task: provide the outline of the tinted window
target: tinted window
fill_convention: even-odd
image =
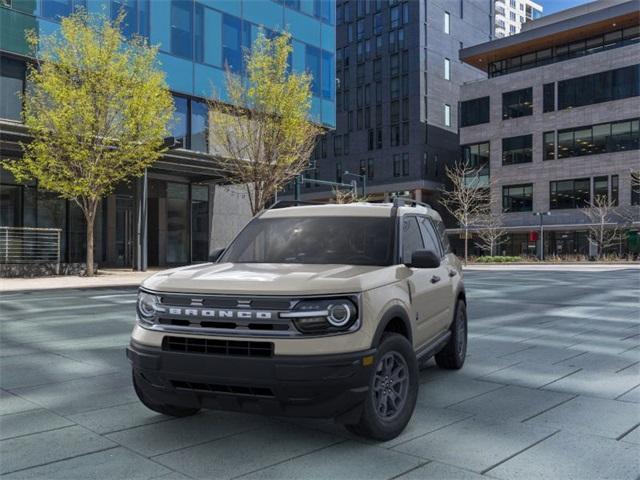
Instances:
[[[25,62],[3,57],[0,60],[0,118],[15,120],[21,120],[22,106],[21,96],[23,92],[25,73]]]
[[[555,83],[550,83],[543,86],[543,113],[551,112],[555,110]]]
[[[432,222],[434,223],[437,231],[440,236],[441,243],[443,247],[445,254],[451,252],[449,240],[444,223],[441,221],[436,220]]]
[[[640,95],[640,64],[626,67],[558,82],[558,110],[588,105],[632,97]]]
[[[502,140],[502,150],[503,148],[502,157],[503,165],[506,165],[522,163],[527,163],[532,161],[532,135],[525,135],[521,136],[506,138]]]
[[[262,218],[254,220],[238,235],[222,258],[220,262],[253,263],[338,264],[365,265],[391,265],[393,258],[393,225],[390,218],[370,217],[315,217]]]
[[[403,262],[411,262],[413,252],[424,248],[423,242],[416,217],[412,216],[405,216],[402,220],[402,258]]]
[[[240,71],[242,67],[241,31],[241,20],[231,15],[223,14],[222,31],[222,48],[223,64],[231,70],[234,71]]]
[[[569,209],[587,207],[590,200],[590,178],[584,178],[582,179],[576,179],[550,182],[550,209]]]
[[[442,250],[438,239],[429,219],[421,217],[419,221],[424,242],[425,246],[424,248],[433,252],[438,256],[442,257]]]
[[[460,102],[460,126],[463,127],[475,125],[489,122],[489,117],[490,97],[486,97]]]
[[[513,212],[532,211],[532,184],[526,184],[522,185],[503,186],[503,212]]]
[[[503,93],[502,99],[503,103],[503,119],[507,119],[520,117],[530,115],[532,114],[532,88],[528,88],[524,89]]]
[[[171,4],[171,53],[175,55],[191,59],[193,55],[192,35],[193,29],[193,3],[189,1],[179,0],[173,0]]]

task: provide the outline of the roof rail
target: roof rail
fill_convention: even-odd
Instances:
[[[299,206],[318,205],[322,205],[323,203],[295,200],[277,200],[274,204],[264,210],[268,210],[277,209],[291,207]]]
[[[411,207],[422,206],[429,209],[433,208],[429,204],[415,200],[409,197],[395,196],[393,198],[393,207],[408,206],[413,206]]]

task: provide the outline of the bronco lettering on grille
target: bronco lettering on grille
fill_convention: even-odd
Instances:
[[[167,310],[170,315],[200,317],[224,319],[236,319],[251,320],[253,319],[268,320],[273,318],[273,312],[267,311],[235,310],[207,309],[186,308],[171,307]]]

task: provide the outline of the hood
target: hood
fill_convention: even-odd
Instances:
[[[396,281],[396,266],[381,267],[377,266],[292,264],[250,263],[228,263],[214,264],[208,263],[177,268],[160,272],[143,281],[142,287],[155,291],[186,293],[217,294],[284,295],[307,295],[345,293],[355,293],[378,287]]]

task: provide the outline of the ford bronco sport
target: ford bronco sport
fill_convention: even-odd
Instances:
[[[223,252],[214,252],[212,262],[162,271],[144,281],[138,293],[137,320],[127,352],[133,368],[134,388],[143,404],[155,411],[172,416],[190,416],[203,407],[278,415],[334,418],[356,434],[384,441],[400,434],[411,418],[419,389],[419,365],[435,355],[436,364],[445,369],[460,369],[465,361],[467,336],[466,302],[460,262],[450,251],[440,215],[428,206],[410,200],[396,199],[391,204],[305,205],[280,203],[256,216]]]

